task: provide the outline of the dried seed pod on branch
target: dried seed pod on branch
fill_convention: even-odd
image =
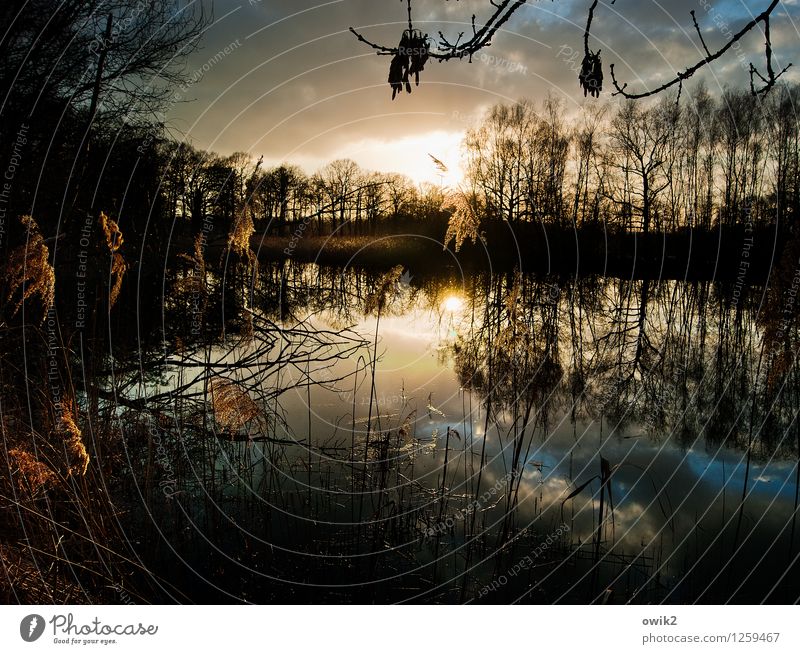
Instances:
[[[449,39],[442,31],[438,31],[438,39],[433,50],[426,37],[424,54],[415,62],[403,54],[403,40],[399,47],[392,47],[371,41],[351,26],[350,31],[363,43],[376,50],[378,55],[392,55],[389,79],[394,99],[404,86],[410,93],[409,74],[417,77],[427,59],[433,59],[441,62],[466,58],[470,61],[475,53],[490,45],[495,34],[526,4],[525,0],[488,0],[494,10],[483,25],[476,23],[476,14],[471,15],[472,35],[466,39],[463,31],[454,39]],[[652,89],[639,92],[629,92],[626,84],[620,84],[615,76],[613,63],[610,68],[615,94],[630,99],[637,99],[656,95],[674,86],[682,87],[684,81],[706,66],[721,58],[749,33],[762,24],[765,38],[766,71],[762,73],[754,65],[750,64],[750,85],[753,95],[764,95],[772,89],[791,64],[778,71],[775,66],[770,29],[772,15],[780,2],[772,0],[765,10],[747,23],[714,52],[709,49],[698,24],[694,11],[690,12],[705,55],[703,59],[679,72],[666,82]],[[599,52],[591,52],[588,43],[595,11],[599,0],[593,0],[589,8],[584,38],[584,48],[585,54],[579,80],[585,95],[599,96],[602,89],[603,72]],[[414,31],[412,16],[412,0],[406,0],[408,12],[408,34]],[[613,5],[615,0],[608,2]]]

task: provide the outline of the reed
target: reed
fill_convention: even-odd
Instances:
[[[124,276],[128,268],[128,266],[119,250],[124,242],[123,236],[118,224],[101,211],[99,218],[99,223],[105,237],[106,244],[111,258],[111,263],[109,273],[109,278],[111,281],[109,291],[109,309],[114,306],[119,297]]]
[[[15,248],[11,253],[5,265],[5,273],[8,289],[6,301],[10,301],[17,295],[18,299],[14,306],[13,315],[17,313],[25,301],[37,296],[43,309],[42,318],[43,323],[47,312],[55,301],[55,272],[50,260],[50,252],[32,216],[22,216],[20,221],[27,234],[26,243]]]

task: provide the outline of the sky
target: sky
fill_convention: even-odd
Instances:
[[[407,21],[405,0],[214,0],[214,19],[187,65],[195,81],[166,116],[175,136],[225,156],[239,150],[264,159],[265,164],[293,163],[312,173],[333,159],[350,158],[366,169],[404,173],[415,180],[456,185],[460,177],[461,142],[465,133],[491,105],[526,98],[538,103],[549,93],[562,100],[565,115],[577,114],[584,103],[620,102],[606,91],[600,99],[584,98],[576,79],[590,0],[529,0],[494,38],[492,44],[469,61],[429,62],[421,76],[420,86],[392,101],[387,81],[389,57],[380,56],[349,33],[351,25],[372,41],[395,46]],[[769,0],[672,0],[668,3],[649,0],[607,0],[596,8],[590,47],[602,50],[609,90],[608,63],[614,63],[619,78],[628,82],[630,90],[651,88],[704,56],[689,13],[693,8],[712,52],[769,5]],[[489,0],[412,0],[415,26],[434,36],[441,31],[452,41],[463,31],[468,33],[473,12],[479,25],[494,11]],[[759,25],[738,47],[687,83],[687,90],[702,79],[713,93],[725,87],[749,88],[749,62],[764,70],[764,36]],[[783,0],[776,9],[771,24],[776,69],[794,62],[784,79],[800,82],[800,0]],[[441,159],[450,169],[442,176],[429,155]]]

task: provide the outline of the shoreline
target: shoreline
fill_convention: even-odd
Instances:
[[[389,234],[342,236],[306,236],[298,240],[290,236],[253,236],[251,245],[259,260],[283,261],[290,260],[325,265],[388,268],[399,264],[420,272],[447,269],[461,269],[471,271],[510,271],[518,268],[521,272],[579,276],[596,275],[632,279],[664,279],[702,281],[733,281],[745,279],[748,283],[764,283],[781,258],[783,244],[775,229],[768,227],[746,234],[743,229],[693,230],[677,233],[611,233],[593,229],[573,230],[535,227],[540,233],[533,235],[528,225],[521,229],[493,234],[486,239],[487,244],[466,242],[457,253],[451,243],[445,250],[440,241],[426,235],[408,234]]]

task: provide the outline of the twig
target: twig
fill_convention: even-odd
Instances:
[[[440,61],[470,57],[481,49],[490,45],[492,37],[511,17],[516,11],[526,4],[526,0],[504,0],[500,2],[490,2],[495,8],[494,13],[480,29],[476,29],[474,15],[472,19],[473,37],[461,43],[463,32],[459,34],[457,40],[452,44],[439,30],[438,52],[430,52],[430,58]],[[383,45],[370,41],[351,26],[350,31],[362,42],[376,50],[380,54],[397,54],[398,48]],[[409,29],[412,29],[410,0],[408,0]]]
[[[769,17],[778,4],[778,0],[772,0],[767,8],[760,14],[749,22],[715,53],[711,53],[695,64],[678,73],[674,78],[652,90],[638,93],[631,93],[627,91],[627,83],[620,85],[616,77],[613,63],[610,67],[612,82],[616,90],[615,95],[621,95],[628,99],[640,99],[656,95],[676,85],[682,85],[683,81],[693,76],[698,70],[720,58],[747,34],[761,22],[765,25],[767,66],[767,78],[763,77],[751,63],[751,89],[754,94],[764,94],[772,88],[780,76],[787,70],[789,66],[776,75],[772,67],[772,51],[769,33]],[[764,89],[756,89],[752,79],[755,74],[765,83]],[[699,27],[695,19],[695,25],[699,31]]]

